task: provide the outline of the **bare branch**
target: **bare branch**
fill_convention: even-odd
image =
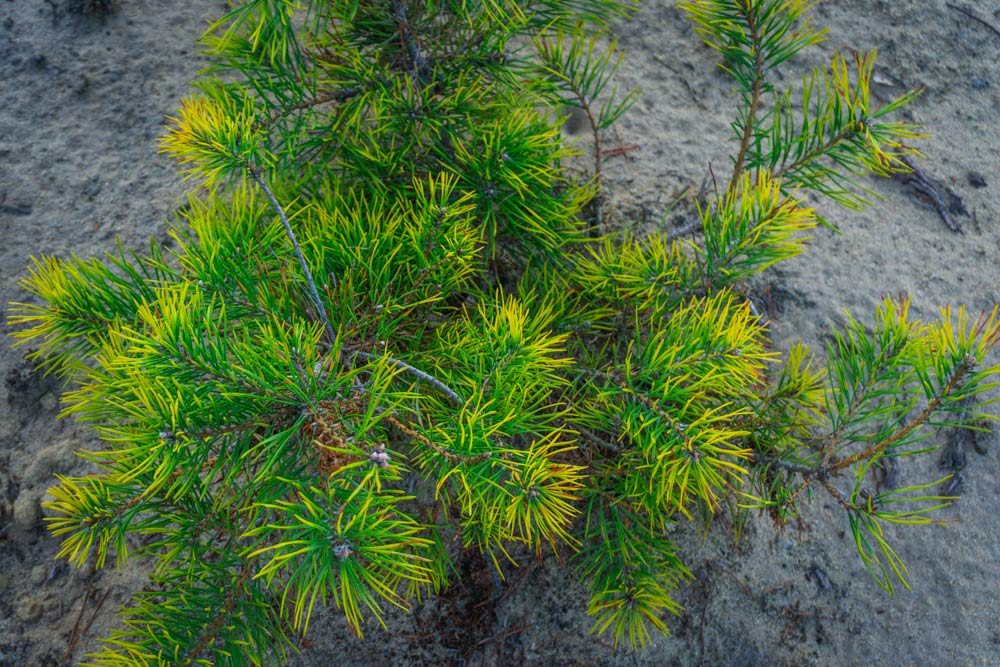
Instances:
[[[353,355],[369,360],[383,360],[387,362],[391,365],[430,384],[448,397],[454,405],[461,406],[464,402],[457,393],[441,381],[427,373],[403,361],[390,356],[383,356],[361,351],[354,351]]]
[[[287,235],[292,244],[303,272],[306,278],[310,291],[311,298],[329,337],[331,345],[335,345],[337,338],[317,289],[311,272],[307,264],[296,237],[285,212],[268,186],[261,176],[258,169],[248,165],[247,169],[257,184],[266,194],[274,210],[278,213]]]

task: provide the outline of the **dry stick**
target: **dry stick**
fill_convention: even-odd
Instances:
[[[259,171],[252,167],[248,167],[249,172],[257,184],[266,194],[273,208],[278,214],[283,225],[286,233],[293,246],[302,270],[307,280],[314,306],[321,318],[332,345],[336,344],[337,337],[333,329],[323,304],[320,298],[312,275],[293,230],[283,209],[266,183],[261,177]]]
[[[1000,29],[978,16],[970,10],[955,5],[951,3],[945,3],[949,8],[966,16],[981,24],[999,36],[1000,36]]]
[[[105,591],[101,598],[99,599],[90,616],[77,638],[77,640],[87,635],[97,616],[110,594],[112,588],[108,587]]]
[[[91,590],[88,590],[82,602],[79,614],[71,632],[65,656],[65,660],[70,660],[80,639],[86,636],[96,617],[109,596],[111,588],[106,588],[103,595],[97,602],[89,618],[82,628],[79,626],[87,603],[90,599]]]
[[[919,194],[926,196],[950,230],[959,233],[963,232],[962,227],[952,214],[953,206],[955,212],[967,214],[963,202],[943,183],[931,177],[915,165],[912,161],[904,156],[899,159],[911,170],[907,172],[896,172],[892,174],[895,179],[910,186]]]
[[[336,344],[337,338],[315,284],[314,280],[286,214],[271,190],[255,168],[248,166],[248,170],[260,188],[265,192],[274,210],[278,213],[287,235],[293,246],[299,262],[308,284],[312,301],[323,323],[332,345]],[[441,381],[401,360],[388,356],[380,356],[355,350],[354,355],[370,360],[382,359],[395,367],[429,383],[443,393],[456,405],[462,405],[463,401],[456,392],[451,389]]]
[[[601,155],[602,160],[625,155],[630,152],[638,150],[642,147],[638,144],[631,144],[627,145],[622,145],[613,148],[602,150]]]
[[[65,655],[65,660],[70,660],[80,637],[80,626],[87,603],[93,590],[88,587],[82,600],[80,609],[75,622],[71,630],[67,644],[67,649]]]
[[[375,360],[379,359],[387,361],[391,365],[416,377],[432,385],[448,397],[455,404],[461,406],[464,402],[458,394],[441,381],[425,372],[399,359],[389,356],[381,356],[366,352],[356,350],[355,355],[370,360]]]
[[[703,225],[700,219],[699,221],[691,222],[684,226],[671,231],[666,234],[665,239],[666,242],[670,242],[693,234],[702,229]]]

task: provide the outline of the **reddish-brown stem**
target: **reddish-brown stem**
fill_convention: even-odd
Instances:
[[[760,104],[761,95],[763,86],[764,60],[762,53],[760,36],[754,13],[747,2],[744,9],[754,54],[754,75],[750,102],[743,128],[740,147],[735,161],[733,173],[728,188],[729,193],[734,191],[743,172],[746,156],[753,133],[757,110]]]
[[[950,395],[972,368],[970,363],[963,361],[958,367],[941,392],[931,400],[921,413],[914,420],[885,440],[845,459],[833,462],[823,469],[827,474],[839,471],[859,461],[873,458],[899,442],[926,422],[940,406],[944,398]]]

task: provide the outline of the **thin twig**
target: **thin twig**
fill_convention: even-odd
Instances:
[[[486,637],[475,644],[476,647],[483,646],[498,642],[502,643],[505,639],[524,632],[531,628],[531,624],[526,624],[507,631],[502,634]]]
[[[413,33],[415,32],[409,22],[407,17],[405,4],[400,0],[393,0],[392,5],[393,15],[396,20],[400,35],[407,51],[410,60],[407,72],[415,78],[419,78],[419,74],[425,62]]]
[[[369,360],[383,360],[387,362],[391,365],[416,377],[432,385],[444,394],[456,405],[461,406],[464,402],[457,393],[441,381],[425,372],[399,359],[389,356],[383,356],[361,351],[355,351],[353,355]]]
[[[821,145],[814,148],[791,163],[782,165],[779,169],[772,173],[772,177],[776,179],[780,179],[828,153],[827,152],[841,144],[841,143],[850,139],[859,132],[857,123],[852,123],[841,129],[842,130]]]
[[[435,443],[427,437],[415,430],[414,428],[391,415],[385,417],[386,422],[398,429],[402,433],[408,437],[419,442],[451,462],[456,462],[466,464],[475,464],[486,460],[492,458],[494,452],[488,451],[473,455],[466,455],[460,454],[439,445]]]
[[[72,657],[74,651],[80,637],[80,624],[87,604],[93,591],[88,587],[85,592],[78,614],[69,636],[65,656],[65,660],[69,661]]]
[[[970,10],[950,3],[946,3],[946,6],[953,10],[958,12],[970,18],[986,27],[1000,37],[1000,29],[978,16]]]
[[[562,74],[561,76],[576,100],[576,105],[585,115],[590,128],[593,141],[594,187],[595,224],[598,230],[603,223],[604,212],[602,207],[604,202],[602,185],[604,153],[598,120],[594,115],[591,105],[593,101],[589,99],[583,90],[576,86],[571,76]],[[549,43],[543,40],[540,45],[539,54],[551,66],[554,71],[558,71],[559,62],[551,56]]]
[[[79,640],[86,636],[96,617],[105,603],[111,591],[110,587],[104,590],[103,596],[99,599],[94,607],[92,613],[81,629],[80,624],[86,604],[90,599],[91,590],[88,590],[81,604],[81,609],[71,632],[65,656],[66,660],[70,660],[74,653]]]
[[[273,112],[268,122],[272,124],[290,113],[307,109],[327,103],[332,102],[341,102],[346,100],[361,93],[363,89],[359,85],[347,88],[338,90],[327,95],[300,102],[290,106],[290,107]]]
[[[599,231],[604,221],[603,204],[603,171],[602,167],[603,161],[603,152],[598,123],[594,116],[589,103],[580,91],[576,91],[575,86],[573,91],[577,96],[582,108],[585,113],[591,128],[594,145],[593,151],[595,175],[594,179],[595,187],[595,194],[594,198],[596,225]]]
[[[607,149],[601,151],[601,159],[604,160],[614,157],[623,156],[630,152],[638,150],[642,147],[638,144],[629,144]]]
[[[739,179],[743,172],[745,159],[753,133],[757,110],[760,105],[761,95],[763,91],[763,85],[764,59],[761,42],[761,36],[755,18],[753,10],[748,3],[744,10],[751,39],[753,43],[754,57],[754,77],[749,108],[747,112],[739,149],[734,166],[733,174],[727,192],[732,192],[736,189]]]
[[[820,483],[829,494],[847,511],[856,511],[858,508],[851,502],[830,482],[829,478],[825,477],[820,477]]]
[[[328,335],[331,345],[335,345],[337,338],[317,289],[311,272],[307,264],[299,244],[285,212],[268,186],[256,168],[249,166],[248,171],[261,189],[265,192],[274,210],[278,213],[287,235],[293,246],[299,262],[308,283],[314,307],[316,308]]]
[[[800,474],[806,482],[817,479],[844,507],[854,507],[829,483],[829,477],[837,474],[844,469],[860,461],[873,459],[900,442],[927,422],[940,407],[946,397],[950,396],[973,368],[974,360],[966,360],[960,363],[942,390],[912,421],[889,437],[863,451],[842,459],[834,459],[815,467],[789,463],[768,455],[757,455],[755,460],[772,464],[790,473]]]
[[[197,644],[187,653],[180,667],[189,667],[214,642],[237,603],[237,598],[243,594],[243,589],[253,573],[253,569],[249,563],[244,563],[242,571],[230,589],[221,610],[214,620],[205,630]]]
[[[693,234],[702,229],[702,224],[701,220],[697,220],[677,229],[673,230],[666,234],[665,239],[666,242],[670,242]]]

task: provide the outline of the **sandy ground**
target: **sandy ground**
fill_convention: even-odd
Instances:
[[[565,567],[551,561],[516,572],[504,583],[482,574],[482,563],[469,559],[467,581],[448,596],[391,619],[388,632],[373,626],[363,640],[351,638],[337,613],[321,614],[294,665],[892,665],[1000,665],[1000,563],[1000,445],[989,435],[965,452],[960,500],[943,514],[957,523],[898,531],[899,551],[910,567],[914,590],[887,597],[866,574],[846,533],[846,520],[823,496],[812,499],[802,529],[776,533],[765,519],[754,522],[737,548],[721,529],[704,539],[693,527],[680,534],[697,581],[679,593],[687,611],[668,622],[674,634],[636,654],[609,646],[588,635],[584,592]],[[799,81],[801,68],[822,62],[834,50],[879,48],[877,97],[886,100],[910,86],[926,90],[906,113],[934,135],[922,143],[922,170],[951,189],[967,213],[954,215],[963,232],[953,232],[909,184],[885,180],[866,181],[885,201],[860,215],[819,203],[843,233],[818,231],[807,254],[766,273],[754,286],[755,298],[773,319],[775,345],[786,349],[796,338],[821,347],[831,328],[843,323],[845,307],[864,319],[886,294],[910,293],[918,316],[932,318],[945,303],[988,309],[1000,300],[1000,4],[985,0],[951,4],[938,0],[825,0],[816,8],[817,21],[831,29],[829,40],[783,68],[787,81]],[[194,43],[208,19],[224,10],[220,0],[119,0],[111,17],[80,16],[68,0],[3,0],[0,14],[0,322],[9,301],[26,298],[17,285],[32,254],[99,256],[116,243],[142,249],[151,237],[161,241],[184,188],[170,163],[155,154],[155,139],[201,65]],[[0,666],[73,664],[115,623],[114,610],[141,580],[136,571],[72,571],[52,559],[59,546],[43,529],[39,501],[56,474],[84,474],[88,468],[72,452],[95,444],[92,435],[69,420],[56,421],[61,386],[35,373],[9,338],[0,336],[0,659]],[[607,163],[610,209],[621,223],[647,227],[659,222],[666,203],[689,186],[700,184],[709,166],[726,170],[733,87],[671,2],[656,2],[618,30],[628,53],[620,84],[642,86],[645,96],[617,128],[622,145],[639,144],[640,148]],[[933,455],[899,470],[903,484],[944,474]],[[967,9],[993,26],[992,30],[954,7]]]

